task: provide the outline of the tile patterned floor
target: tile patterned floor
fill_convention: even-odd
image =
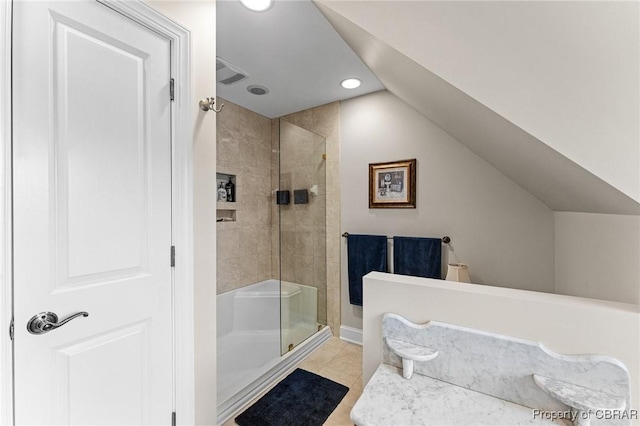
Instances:
[[[340,426],[353,425],[349,417],[350,411],[362,392],[362,346],[343,341],[335,336],[325,344],[299,365],[299,367],[349,387],[349,391],[335,410],[327,420],[324,426]]]
[[[362,392],[362,347],[343,341],[336,337],[332,337],[297,367],[317,374],[349,387],[349,391],[335,410],[323,425],[327,426],[344,426],[353,425],[349,417],[350,411]],[[231,419],[222,426],[233,426],[237,424]]]

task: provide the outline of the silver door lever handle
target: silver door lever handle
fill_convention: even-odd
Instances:
[[[58,316],[52,312],[42,312],[32,317],[27,324],[27,329],[30,333],[35,335],[44,334],[59,327],[80,316],[87,317],[89,314],[83,311],[72,315],[63,320],[58,323]]]

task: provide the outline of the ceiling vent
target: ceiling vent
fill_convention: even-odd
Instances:
[[[247,90],[252,94],[260,96],[269,93],[269,91],[266,87],[257,85],[252,85],[247,87]]]
[[[231,64],[227,61],[219,57],[216,57],[216,68],[217,72],[216,74],[217,82],[228,85],[241,81],[247,78],[247,74],[235,66]]]

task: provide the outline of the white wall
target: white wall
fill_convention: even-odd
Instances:
[[[425,323],[430,319],[539,342],[552,351],[565,354],[596,354],[612,356],[625,364],[630,374],[632,410],[640,408],[640,314],[637,306],[625,304],[519,290],[450,282],[378,273],[371,273],[365,279],[364,304],[364,323],[363,382],[366,383],[382,360],[382,314],[389,312],[399,314],[416,323]]]
[[[352,1],[318,0],[460,90],[635,200],[640,202],[640,83],[637,77],[640,72],[640,2],[436,2]],[[370,67],[375,70],[382,58],[371,58]]]
[[[555,212],[555,293],[629,303],[640,304],[640,216],[609,215],[563,212]]]
[[[554,235],[553,212],[523,189],[389,92],[384,91],[341,102],[341,129],[340,164],[342,232],[434,237],[448,235],[453,239],[449,249],[443,249],[443,257],[450,262],[469,263],[472,282],[540,291],[554,292]],[[417,209],[368,209],[368,163],[417,158]],[[362,329],[361,308],[349,305],[346,254],[346,243],[343,238],[342,255],[342,325]]]
[[[216,116],[212,113],[206,114],[198,109],[198,99],[215,96],[216,82],[215,78],[216,30],[215,0],[202,1],[147,1],[148,4],[190,31],[191,35],[191,82],[193,129],[193,153],[194,163],[193,178],[194,192],[193,196],[194,208],[194,268],[195,368],[195,424],[216,424],[216,281],[216,209],[215,200],[216,186]],[[178,413],[179,422],[186,422],[183,417],[181,421]]]

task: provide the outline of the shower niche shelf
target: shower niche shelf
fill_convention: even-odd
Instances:
[[[218,207],[216,214],[216,219],[217,223],[222,224],[220,223],[236,222],[236,211],[234,206],[234,209],[219,209]]]
[[[226,199],[221,200],[217,192],[216,193],[217,202],[216,205],[216,219],[217,223],[234,222],[236,221],[237,200],[236,183],[236,175],[227,173],[216,172],[216,192],[223,188],[225,189]]]
[[[229,203],[234,203],[237,201],[236,182],[236,175],[232,174],[217,172],[216,175],[216,191],[218,191],[221,186],[226,190],[226,196],[224,200],[220,200],[216,193],[217,201],[223,201]]]
[[[237,210],[236,203],[232,202],[218,201],[216,205],[217,210]]]

